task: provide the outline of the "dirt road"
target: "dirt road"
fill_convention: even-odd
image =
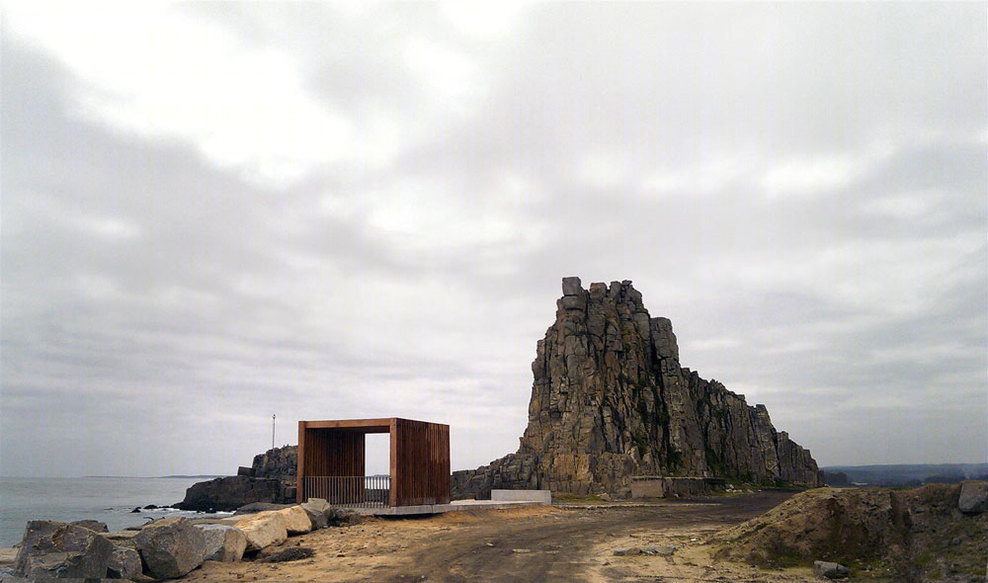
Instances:
[[[626,504],[555,507],[531,507],[505,511],[464,511],[418,519],[387,520],[376,519],[355,526],[318,531],[292,539],[285,545],[312,547],[315,557],[291,563],[268,564],[248,561],[233,564],[209,562],[184,578],[189,581],[321,581],[374,583],[423,581],[451,583],[480,581],[498,583],[542,581],[584,581],[591,583],[614,581],[698,580],[656,577],[655,573],[694,569],[688,545],[701,545],[703,537],[718,529],[757,516],[793,495],[785,492],[762,492],[748,495],[634,505]],[[633,556],[614,556],[613,550],[621,546],[676,543],[676,558]],[[729,580],[762,581],[754,574],[741,575],[731,570]],[[712,576],[708,580],[716,580],[713,566],[698,564],[694,567]]]

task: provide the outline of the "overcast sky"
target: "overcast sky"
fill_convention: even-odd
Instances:
[[[2,451],[0,475],[42,476],[231,473],[271,445],[271,415],[277,414],[277,444],[297,443],[297,420],[399,416],[450,424],[453,469],[472,468],[516,449],[526,422],[536,344],[552,324],[562,276],[593,282],[632,279],[652,316],[671,317],[684,365],[769,408],[775,426],[812,451],[819,464],[988,462],[988,155],[986,3],[776,4],[674,3],[499,4],[497,9],[458,4],[272,3],[127,3],[116,6],[19,2],[2,4]],[[376,454],[370,472],[386,467]]]

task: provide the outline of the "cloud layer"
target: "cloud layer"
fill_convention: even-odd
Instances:
[[[576,274],[588,282],[633,279],[652,314],[673,319],[684,364],[768,407],[776,424],[827,464],[983,461],[988,457],[988,256],[986,44],[984,4],[523,4],[472,9],[459,4],[232,3],[128,5],[110,8],[9,3],[3,9],[2,60],[2,473],[9,475],[228,473],[270,445],[271,414],[277,414],[277,443],[294,443],[298,419],[403,416],[451,424],[454,468],[473,467],[515,449],[525,423],[535,344],[552,320],[561,277]]]

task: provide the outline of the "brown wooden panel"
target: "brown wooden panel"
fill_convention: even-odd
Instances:
[[[449,503],[450,497],[449,426],[396,418],[378,419],[323,421],[300,421],[299,429],[298,500],[305,500],[304,478],[314,476],[365,476],[365,434],[390,432],[390,468],[391,488],[389,501],[392,506]]]
[[[449,503],[449,441],[448,426],[401,419],[397,419],[395,431],[392,435],[396,462],[392,479],[392,497],[396,506]]]

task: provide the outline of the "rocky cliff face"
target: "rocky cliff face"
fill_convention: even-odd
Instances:
[[[251,475],[258,478],[274,478],[291,485],[295,484],[297,469],[297,445],[286,445],[280,448],[273,448],[261,454],[257,454],[253,459]]]
[[[786,433],[775,431],[764,405],[748,406],[743,398],[715,381],[707,381],[680,365],[677,342],[668,318],[651,318],[630,281],[591,284],[586,291],[577,277],[563,279],[563,297],[557,301],[556,321],[538,343],[528,424],[518,451],[479,469],[453,473],[453,496],[485,495],[492,488],[543,488],[580,494],[601,493],[626,497],[632,475],[703,476],[741,478],[760,482],[777,480],[795,484],[820,485],[823,478],[809,452],[791,441]]]

